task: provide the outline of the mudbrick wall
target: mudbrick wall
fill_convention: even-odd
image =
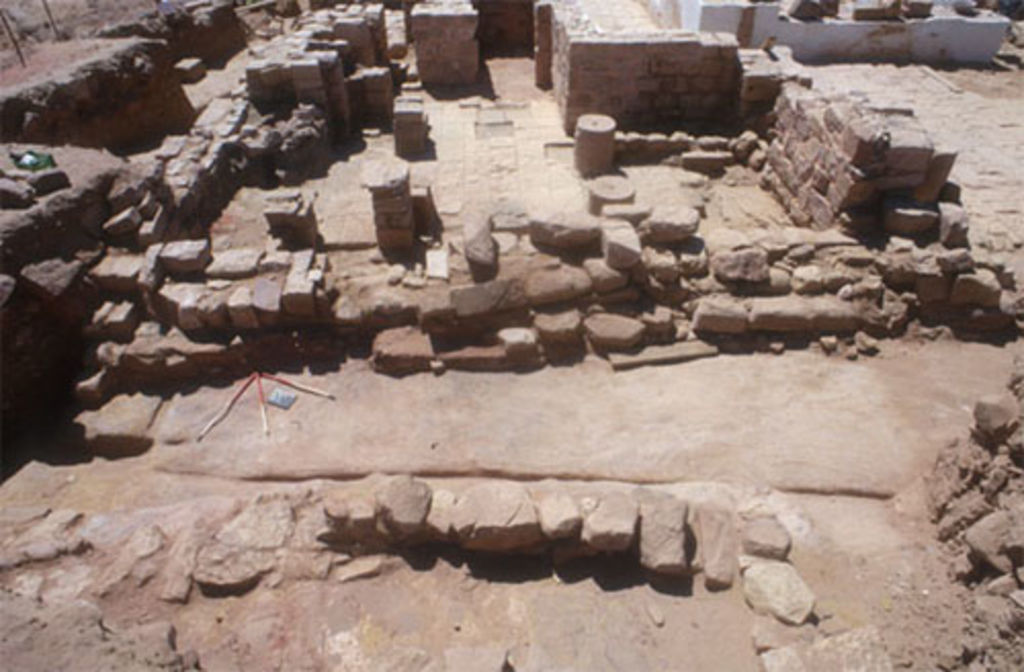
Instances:
[[[208,63],[222,62],[245,47],[246,41],[242,23],[235,13],[232,0],[217,0],[212,7],[202,7],[192,11],[176,6],[153,12],[105,28],[99,32],[99,37],[112,38],[136,37],[165,40],[169,45],[175,60],[187,57],[197,57]]]
[[[605,33],[594,29],[578,7],[568,2],[555,6],[553,77],[555,94],[567,131],[573,131],[578,116],[589,113],[601,113],[614,117],[622,129],[684,121],[728,118],[734,110],[739,85],[740,69],[737,43],[733,35],[714,33],[693,34],[680,31],[663,31],[655,34]]]
[[[4,142],[31,142],[57,145],[64,144],[122,150],[173,133],[186,132],[194,117],[194,112],[173,70],[174,57],[167,43],[158,40],[128,39],[97,42],[98,49],[88,59],[52,74],[48,79],[31,81],[5,88],[0,95],[0,139]]]

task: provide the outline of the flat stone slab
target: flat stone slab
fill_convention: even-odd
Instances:
[[[614,370],[626,370],[644,366],[685,362],[706,357],[712,357],[718,354],[718,347],[699,341],[690,341],[661,346],[649,346],[638,353],[612,353],[608,356]]]

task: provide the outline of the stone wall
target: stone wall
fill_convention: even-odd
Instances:
[[[908,109],[877,109],[855,98],[840,96],[828,97],[794,83],[784,85],[776,104],[775,138],[768,150],[769,167],[763,181],[779,198],[797,224],[822,229],[841,224],[848,228],[869,231],[883,226],[889,233],[913,235],[938,232],[940,218],[937,203],[955,160],[955,154],[936,148],[928,134]],[[901,216],[911,210],[921,212],[912,218]]]
[[[561,109],[566,130],[572,133],[577,117],[587,113],[601,113],[614,117],[621,128],[634,128],[693,120],[718,119],[731,116],[735,108],[740,72],[737,43],[733,36],[722,34],[695,34],[678,31],[666,31],[655,34],[608,34],[594,30],[578,8],[563,3],[555,10],[553,78],[555,95]]]
[[[113,38],[136,37],[164,40],[168,43],[176,60],[187,57],[197,57],[209,63],[223,62],[245,47],[246,41],[243,25],[235,13],[232,3],[221,1],[214,6],[200,7],[192,11],[177,7],[158,12],[151,12],[124,22],[108,26],[99,32],[100,37]]]
[[[485,53],[493,54],[528,53],[533,46],[533,0],[475,0],[473,4],[479,13],[478,39]]]
[[[166,134],[186,131],[194,118],[194,112],[173,70],[174,56],[165,42],[154,40],[128,39],[97,42],[94,54],[71,67],[47,74],[47,79],[30,81],[6,88],[0,95],[0,139],[4,142],[31,142],[56,145],[65,144],[121,150],[161,139]]]

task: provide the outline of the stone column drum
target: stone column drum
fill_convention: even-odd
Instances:
[[[578,117],[575,132],[575,150],[574,155],[576,168],[582,175],[587,176],[599,175],[612,172],[614,164],[616,121],[607,115],[588,114]]]

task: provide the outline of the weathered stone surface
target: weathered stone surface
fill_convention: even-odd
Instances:
[[[376,523],[377,511],[376,498],[364,492],[352,492],[347,489],[338,489],[325,495],[323,511],[333,534],[342,541],[351,542],[372,542],[378,534]]]
[[[611,351],[616,350],[628,350],[640,344],[644,336],[645,328],[641,321],[621,315],[606,313],[599,313],[587,317],[584,321],[584,328],[588,338],[595,348]]]
[[[578,535],[582,525],[582,516],[576,503],[570,495],[560,494],[548,494],[541,497],[537,504],[537,509],[541,530],[547,538],[556,540],[574,538]]]
[[[629,282],[629,275],[623,271],[611,268],[603,259],[590,258],[584,261],[583,266],[590,277],[594,291],[601,293],[609,293],[625,287]]]
[[[744,524],[742,534],[742,549],[745,554],[777,560],[785,560],[790,550],[791,540],[789,533],[774,517],[762,516],[748,521]]]
[[[767,254],[764,250],[758,247],[749,247],[733,250],[724,250],[714,253],[710,260],[710,267],[716,278],[725,282],[742,282],[759,283],[769,280],[769,268]]]
[[[123,236],[134,232],[138,230],[142,223],[142,218],[136,207],[130,207],[116,214],[104,223],[102,228],[105,234],[112,236]]]
[[[159,254],[159,261],[166,271],[171,274],[184,274],[202,271],[211,261],[211,252],[209,240],[185,240],[175,241],[164,244]]]
[[[375,494],[378,509],[381,519],[389,531],[397,537],[402,538],[414,536],[422,532],[431,503],[431,489],[426,483],[405,475],[390,478]]]
[[[582,320],[579,312],[575,309],[554,314],[540,313],[535,316],[534,325],[542,342],[560,344],[572,344],[578,342],[581,330]]]
[[[1006,440],[1019,425],[1021,413],[1020,405],[1012,393],[1007,392],[1002,394],[984,396],[977,401],[974,408],[974,413],[975,428],[986,441],[1000,442]]]
[[[530,220],[530,238],[533,244],[561,249],[585,248],[596,244],[600,238],[601,232],[601,220],[586,213],[578,212],[563,213],[547,213],[533,216]]]
[[[975,305],[985,307],[998,307],[1001,290],[1001,287],[995,273],[988,269],[978,269],[976,272],[958,275],[954,281],[950,295],[950,303],[954,305]]]
[[[635,536],[639,511],[637,503],[628,495],[618,492],[607,492],[596,498],[588,497],[581,502],[581,510],[584,517],[581,536],[582,542],[594,550],[608,552],[619,552],[627,550],[632,544]]]
[[[680,271],[675,254],[672,250],[653,247],[643,247],[641,262],[646,273],[661,283],[670,284],[678,280]]]
[[[743,303],[728,297],[712,296],[701,299],[699,304],[694,314],[693,325],[694,330],[698,332],[729,334],[743,333],[748,327],[748,309]]]
[[[24,267],[21,271],[22,285],[41,298],[47,300],[58,299],[66,295],[80,278],[85,266],[78,260],[66,261],[54,258]]]
[[[713,590],[728,588],[732,585],[737,569],[737,557],[739,546],[733,515],[725,510],[705,506],[697,508],[695,522],[699,536],[698,543],[706,587]]]
[[[824,274],[821,268],[815,265],[806,265],[795,268],[791,277],[791,285],[794,292],[798,294],[809,295],[819,294],[823,292],[825,288],[824,284],[825,280]]]
[[[751,330],[783,333],[813,330],[843,332],[856,330],[861,325],[861,319],[854,304],[831,296],[811,297],[786,296],[782,297],[758,297],[750,300],[749,326]]]
[[[528,304],[524,291],[519,283],[511,280],[500,279],[477,284],[455,287],[450,290],[451,303],[459,317],[473,317],[523,307]]]
[[[640,225],[639,232],[643,240],[648,243],[667,244],[683,242],[696,234],[700,223],[700,214],[695,208],[684,206],[659,206],[654,209],[649,218]]]
[[[244,593],[256,586],[264,575],[273,570],[275,564],[273,552],[267,551],[234,547],[219,543],[213,543],[202,546],[197,555],[193,578],[203,591],[215,595]]]
[[[447,540],[454,530],[455,512],[457,498],[455,494],[445,489],[433,489],[430,507],[425,523],[428,532],[438,539]]]
[[[883,213],[883,226],[887,232],[898,235],[913,236],[927,232],[935,228],[939,222],[939,214],[937,209],[931,205],[896,199],[885,202]]]
[[[702,358],[718,355],[718,347],[699,341],[687,341],[665,345],[649,345],[638,353],[609,353],[609,360],[614,370],[626,370],[643,366],[686,362]]]
[[[84,428],[85,443],[94,454],[110,457],[118,457],[138,454],[148,449],[153,442],[148,430],[162,402],[160,397],[136,394],[116,396],[98,410],[81,412],[75,422]]]
[[[249,277],[256,275],[260,261],[264,255],[264,251],[257,248],[235,248],[217,252],[214,256],[212,262],[205,270],[207,277],[233,279]]]
[[[525,280],[524,287],[527,299],[532,306],[537,306],[566,301],[590,294],[592,287],[592,282],[587,272],[580,268],[561,264],[556,267],[546,267],[537,269],[530,273]]]
[[[429,336],[415,327],[398,327],[380,332],[374,339],[373,346],[372,365],[376,371],[393,375],[402,375],[430,371],[430,363],[436,356]]]
[[[939,214],[939,239],[945,247],[950,248],[968,247],[969,221],[966,209],[957,204],[943,202],[938,204]]]
[[[120,293],[129,293],[137,290],[137,279],[143,264],[143,258],[139,255],[107,255],[94,267],[90,270],[89,275],[98,286],[105,290]]]
[[[787,563],[774,561],[760,561],[754,563],[744,571],[743,578],[744,595],[749,605],[756,611],[773,615],[781,621],[793,625],[799,625],[805,622],[814,609],[815,597],[793,567]]]
[[[35,201],[35,193],[30,185],[4,177],[0,177],[0,208],[7,209],[24,209],[30,207]]]
[[[656,573],[668,575],[682,575],[688,571],[689,565],[685,550],[687,507],[686,502],[671,495],[660,493],[646,493],[640,500],[639,550],[641,566]]]
[[[482,269],[493,270],[498,264],[498,247],[492,234],[491,219],[487,217],[483,218],[472,219],[465,224],[463,230],[463,239],[464,253],[469,263]]]
[[[539,354],[536,332],[532,329],[523,327],[507,327],[498,331],[497,336],[510,360],[516,362],[524,362],[533,361]]]
[[[840,672],[892,672],[894,667],[876,627],[870,626],[852,630],[818,641],[812,645],[798,644],[771,650],[762,654],[760,658],[764,672],[810,672],[821,670]]]
[[[681,159],[682,167],[686,170],[704,174],[714,175],[722,172],[726,166],[731,165],[734,161],[734,157],[732,153],[727,151],[698,151],[683,152]]]
[[[1005,510],[999,510],[989,514],[969,527],[964,535],[964,539],[972,554],[982,563],[1002,574],[1013,572],[1013,564],[1010,557],[1004,552],[1006,543],[1009,539],[1014,522],[1010,513]]]
[[[528,491],[519,483],[504,481],[488,481],[470,487],[460,495],[453,512],[453,525],[464,547],[475,550],[497,551],[527,550],[537,545],[543,538],[536,510]]]
[[[285,546],[293,531],[295,519],[291,505],[284,498],[268,497],[260,497],[246,507],[236,516],[217,532],[216,541],[231,547],[271,550]]]
[[[601,237],[602,249],[605,263],[611,268],[619,270],[628,270],[640,262],[642,253],[642,246],[637,232],[629,223],[617,220],[606,220],[601,229]]]
[[[236,328],[243,329],[257,329],[260,325],[253,303],[253,297],[251,289],[247,287],[239,287],[228,296],[227,307],[230,321]]]
[[[636,192],[635,188],[627,177],[620,175],[605,175],[586,182],[589,195],[589,213],[596,216],[601,215],[604,207],[610,204],[629,204],[634,202]]]

